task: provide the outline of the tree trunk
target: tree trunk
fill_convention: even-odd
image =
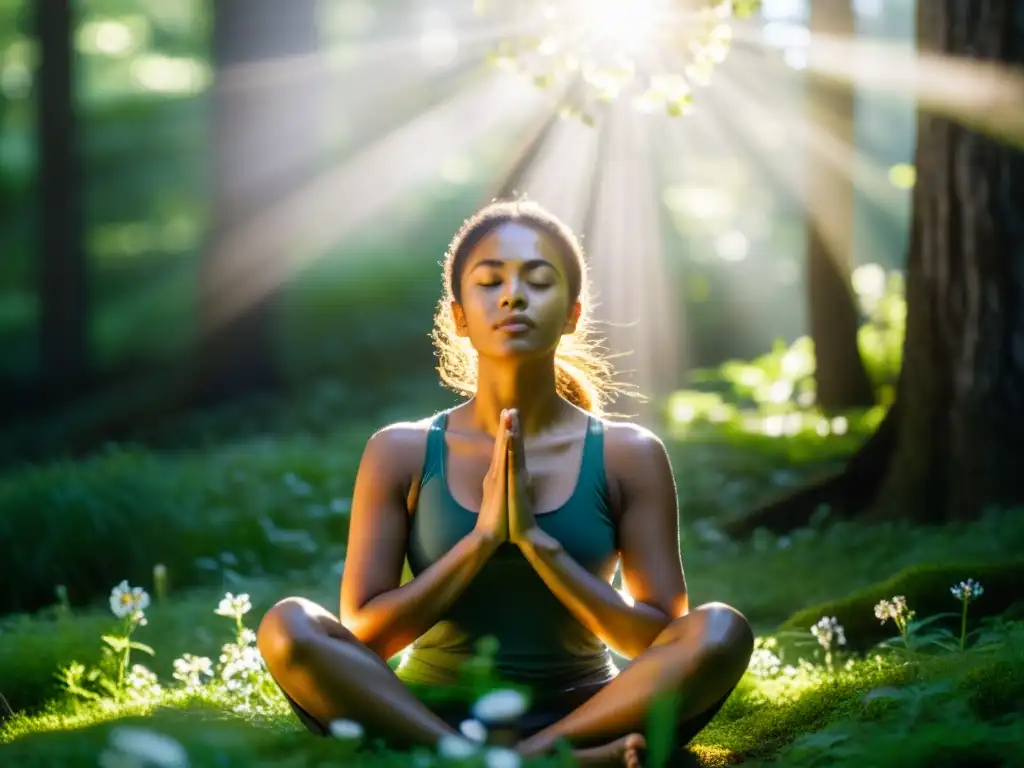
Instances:
[[[919,118],[913,227],[907,270],[908,314],[900,397],[902,402],[896,450],[877,502],[875,515],[905,515],[927,523],[975,517],[988,506],[1024,504],[1024,176],[1024,153],[945,119],[920,114]],[[1015,65],[1024,64],[1024,4],[1017,0],[946,0],[918,3],[918,36],[921,49],[954,57],[969,57]]]
[[[817,403],[827,413],[855,407],[869,407],[875,402],[873,389],[860,355],[857,339],[859,316],[850,280],[854,204],[853,191],[854,92],[851,84],[826,82],[825,77],[811,73],[808,94],[811,130],[820,133],[823,145],[809,151],[807,167],[809,237],[807,259],[807,285],[810,333],[815,348]],[[851,0],[815,0],[811,7],[812,66],[814,44],[826,47],[830,44],[829,37],[851,39],[855,32]]]
[[[323,82],[325,71],[318,57],[316,0],[215,0],[214,7],[213,51],[216,70],[214,92],[213,232],[200,276],[200,347],[195,382],[197,400],[208,402],[246,393],[273,390],[281,385],[274,352],[277,299],[288,274],[287,264],[302,235],[287,226],[269,232],[259,226],[272,208],[293,195],[309,177],[321,156],[323,124],[317,110],[324,105]]]
[[[38,128],[39,270],[38,274],[40,378],[46,391],[57,394],[80,387],[88,374],[88,303],[87,260],[83,244],[83,229],[74,91],[74,15],[71,0],[54,0],[36,5],[35,19],[41,54],[38,76]]]

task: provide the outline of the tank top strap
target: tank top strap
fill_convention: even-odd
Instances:
[[[443,477],[445,449],[445,428],[449,411],[445,409],[432,418],[428,428],[423,468],[420,483],[422,487],[431,477]]]
[[[607,482],[604,460],[604,425],[602,420],[592,415],[588,415],[588,423],[581,463],[581,472],[580,483],[599,488],[606,488]]]

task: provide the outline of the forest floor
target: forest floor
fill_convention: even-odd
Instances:
[[[123,451],[52,467],[25,468],[0,479],[0,504],[48,509],[62,487],[57,513],[77,539],[59,551],[82,562],[83,580],[100,573],[108,582],[91,587],[91,599],[0,616],[0,691],[17,711],[0,723],[0,749],[6,766],[178,765],[207,766],[419,765],[503,765],[503,755],[480,748],[460,761],[432,750],[404,754],[369,743],[357,752],[351,740],[314,738],[301,728],[260,664],[250,636],[264,610],[285,595],[303,595],[333,609],[344,552],[315,547],[302,568],[292,561],[247,568],[248,559],[265,557],[254,543],[252,552],[227,552],[204,577],[189,575],[190,586],[155,587],[137,563],[151,563],[176,534],[177,517],[196,516],[188,530],[216,537],[233,524],[223,479],[243,466],[247,475],[237,514],[252,517],[283,504],[281,492],[309,514],[289,526],[321,526],[320,535],[348,513],[342,496],[369,426],[332,438],[275,441],[267,438],[209,444],[186,453]],[[783,538],[762,533],[742,543],[718,535],[713,521],[763,498],[766,486],[786,488],[832,465],[845,450],[808,449],[796,439],[754,440],[743,446],[727,439],[668,440],[679,480],[683,525],[680,545],[693,605],[720,600],[738,607],[754,624],[759,643],[749,670],[720,713],[676,761],[695,765],[880,766],[1015,765],[1024,717],[1024,627],[1016,590],[1024,539],[1024,515],[994,512],[980,521],[924,530],[899,523],[871,525],[823,520]],[[171,497],[165,523],[116,549],[103,522],[75,525],[71,518],[113,508],[123,515],[154,508],[149,499],[195,483],[214,496],[180,501]],[[117,677],[126,646],[118,638],[125,622],[113,617],[103,595],[123,578],[134,579],[154,595],[143,625],[133,630],[130,669],[140,663],[150,670]],[[875,606],[898,595],[916,612],[902,637],[896,622],[875,617]],[[248,595],[251,606],[233,618],[216,612],[227,592]],[[971,578],[984,589],[965,602],[952,593]],[[844,628],[842,645],[837,631],[812,633],[812,627],[831,616]],[[272,529],[284,544],[307,546],[286,529]],[[657,718],[648,725],[654,753],[660,744]],[[92,501],[71,503],[69,486]],[[536,764],[567,764],[559,755]],[[144,752],[151,762],[130,761]],[[216,503],[219,518],[206,513]]]

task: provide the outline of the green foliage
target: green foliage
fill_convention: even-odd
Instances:
[[[683,510],[684,529],[681,548],[693,605],[718,599],[738,607],[756,626],[767,632],[779,626],[804,634],[822,616],[839,616],[855,645],[866,647],[897,633],[891,624],[883,626],[873,615],[873,606],[880,600],[903,594],[922,618],[933,613],[958,612],[959,606],[948,589],[968,576],[983,577],[954,568],[946,570],[936,564],[951,563],[1011,563],[1017,561],[1024,546],[1024,517],[1016,509],[993,512],[978,521],[940,527],[916,527],[904,521],[872,525],[842,521],[823,527],[827,519],[783,537],[760,531],[743,543],[723,538],[710,518],[688,523],[688,509]],[[1020,598],[1006,595],[998,584],[1002,579],[984,569],[977,570],[988,574],[993,588],[971,605],[972,614],[976,619],[1011,606]],[[918,586],[914,575],[907,584],[896,579],[899,572],[927,573],[936,568],[935,580]],[[844,606],[850,595],[857,596],[856,605]]]
[[[727,434],[757,433],[772,437],[806,438],[854,435],[861,439],[877,427],[894,395],[894,387],[902,362],[902,348],[905,331],[906,305],[902,277],[898,272],[887,273],[877,264],[867,264],[855,271],[852,282],[866,320],[857,333],[862,358],[879,395],[880,405],[874,408],[837,415],[825,415],[815,405],[815,358],[813,341],[806,335],[788,344],[778,339],[770,351],[750,361],[730,360],[715,369],[695,371],[690,377],[696,388],[674,392],[666,403],[666,416],[676,434],[696,437],[725,428]]]
[[[883,624],[874,616],[873,608],[881,600],[886,600],[895,595],[905,596],[907,602],[921,619],[935,615],[943,617],[942,624],[959,634],[960,624],[960,601],[950,594],[950,588],[971,577],[984,584],[985,593],[970,605],[971,624],[976,627],[980,619],[1000,614],[1020,600],[1019,584],[1024,570],[1024,561],[1016,560],[1004,563],[944,564],[922,565],[906,568],[887,580],[861,589],[839,600],[830,601],[801,610],[789,618],[782,626],[782,630],[802,631],[814,624],[821,616],[834,616],[845,628],[850,648],[864,650],[894,635],[892,624]],[[938,627],[930,626],[932,632]]]
[[[18,543],[0,563],[0,611],[33,610],[51,602],[55,585],[66,584],[71,603],[77,605],[106,596],[109,586],[125,576],[136,582],[147,581],[156,563],[165,564],[178,587],[208,583],[224,574],[284,573],[340,557],[347,532],[348,505],[359,456],[373,426],[353,424],[327,441],[297,438],[290,441],[255,439],[198,455],[163,455],[127,447],[112,447],[102,454],[79,462],[64,461],[11,473],[0,479],[0,540]]]
[[[488,57],[491,65],[525,75],[537,88],[546,89],[574,83],[562,111],[591,125],[596,105],[629,95],[637,108],[646,111],[659,110],[675,118],[690,111],[696,89],[709,83],[715,66],[727,57],[734,34],[729,19],[750,17],[760,6],[760,0],[701,0],[696,4],[675,0],[603,0],[596,2],[569,0],[475,0],[478,14],[499,21],[530,19],[521,34],[504,36]]]

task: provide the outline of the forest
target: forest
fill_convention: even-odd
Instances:
[[[491,200],[526,197],[548,208],[582,238],[601,334],[621,385],[608,418],[635,421],[658,435],[672,462],[679,507],[679,546],[692,606],[719,600],[743,612],[756,636],[749,668],[718,714],[688,745],[674,745],[662,709],[646,718],[647,766],[1019,766],[1024,695],[1024,560],[1024,4],[1003,0],[448,0],[46,0],[0,0],[0,763],[22,766],[574,765],[568,752],[523,762],[515,752],[465,738],[452,748],[400,750],[347,721],[328,739],[312,739],[295,717],[254,643],[261,616],[287,594],[336,610],[356,474],[368,438],[387,424],[426,417],[462,399],[440,382],[431,336],[446,249],[462,222]],[[483,648],[469,697],[503,687]]]

